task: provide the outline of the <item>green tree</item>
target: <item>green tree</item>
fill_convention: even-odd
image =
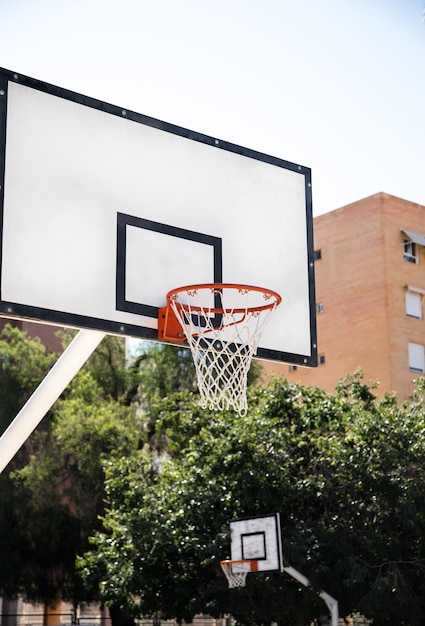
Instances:
[[[7,428],[56,360],[56,355],[48,351],[38,339],[30,339],[26,333],[7,323],[0,333],[0,435]],[[27,521],[22,518],[22,512],[26,500],[24,494],[17,490],[9,475],[12,470],[22,466],[27,461],[32,450],[32,441],[28,441],[0,475],[0,562],[8,565],[0,568],[0,593],[6,597],[12,597],[20,590],[21,579],[27,579],[25,560],[24,556],[29,548],[29,540],[24,528]],[[40,427],[41,431],[47,427],[44,422]]]
[[[54,604],[59,598],[77,603],[95,597],[75,570],[75,556],[88,548],[87,537],[99,527],[99,516],[104,512],[104,465],[108,460],[134,454],[138,448],[149,447],[151,430],[149,406],[155,407],[155,398],[186,386],[193,387],[192,365],[179,354],[175,357],[174,348],[150,348],[147,354],[141,353],[128,364],[126,357],[124,340],[107,336],[25,445],[25,450],[0,478],[3,484],[0,496],[0,560],[13,564],[11,568],[0,568],[0,593],[12,597],[20,593],[30,600]],[[21,331],[6,327],[0,354],[3,367],[0,383],[4,392],[2,399],[5,416],[10,406],[13,417],[50,368],[58,355],[49,354],[38,340],[29,340]],[[74,332],[66,332],[63,337],[64,346],[73,338]]]
[[[334,396],[315,388],[304,388],[276,378],[265,388],[257,387],[250,390],[250,411],[245,417],[200,411],[193,396],[186,393],[167,398],[158,409],[156,428],[175,444],[171,454],[156,461],[141,451],[132,457],[108,464],[106,487],[108,502],[102,530],[94,536],[92,549],[79,562],[86,580],[98,581],[103,600],[134,612],[190,620],[198,611],[215,615],[231,613],[243,624],[305,624],[324,613],[324,605],[317,595],[283,574],[249,575],[247,588],[229,592],[218,561],[229,556],[228,520],[280,511],[282,516],[285,560],[309,577],[316,589],[324,589],[339,600],[342,616],[359,611],[374,619],[374,624],[419,626],[425,620],[424,587],[425,473],[424,408],[420,402],[399,407],[395,398],[387,395],[380,403],[358,375],[343,381]]]
[[[3,433],[47,373],[57,358],[56,354],[48,351],[39,339],[29,339],[27,333],[7,323],[0,333],[0,433]]]
[[[138,401],[146,417],[146,426],[151,449],[156,454],[161,454],[165,451],[175,454],[186,435],[180,431],[181,425],[176,426],[173,422],[173,407],[180,402],[179,398],[190,398],[189,406],[199,401],[195,368],[191,352],[187,347],[179,345],[156,344],[145,342],[134,356],[131,366],[132,371],[137,373],[136,380],[139,394]],[[259,382],[262,372],[262,368],[258,361],[253,361],[248,376],[248,385],[253,386]],[[191,424],[192,418],[184,419],[185,427],[193,430]],[[185,399],[182,405],[185,412],[188,405]],[[171,420],[166,417],[171,415]]]
[[[192,356],[189,348],[179,345],[158,344],[144,341],[133,357],[131,366],[138,374],[137,382],[139,387],[140,401],[147,409],[158,401],[174,393],[188,389],[196,392],[196,376]]]
[[[0,568],[0,591],[9,598],[21,593],[31,600],[49,603],[61,598],[77,603],[89,596],[75,570],[76,553],[85,549],[88,535],[98,527],[98,516],[103,512],[103,461],[109,457],[129,454],[140,446],[143,435],[140,415],[131,404],[129,393],[136,374],[126,367],[124,345],[121,339],[107,338],[62,396],[13,462],[1,476],[2,487],[0,497],[0,560],[14,565],[9,568]],[[43,377],[56,357],[48,353],[38,340],[30,340],[19,330],[6,327],[0,346],[2,367],[0,383],[5,395],[1,398],[3,415],[13,408],[13,416]]]

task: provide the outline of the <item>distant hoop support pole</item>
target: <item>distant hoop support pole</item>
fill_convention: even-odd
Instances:
[[[243,415],[247,412],[246,390],[247,386],[247,377],[252,358],[256,353],[261,335],[273,312],[281,302],[281,296],[274,291],[265,288],[240,284],[220,284],[208,283],[181,287],[169,291],[166,297],[166,306],[159,309],[158,326],[158,338],[164,341],[183,343],[186,339],[191,350],[196,369],[198,387],[201,395],[200,405],[205,408],[224,410],[232,408]]]
[[[248,573],[258,571],[258,562],[255,560],[222,560],[220,563],[222,569],[228,581],[229,588],[233,588],[244,587],[246,584],[246,577]]]

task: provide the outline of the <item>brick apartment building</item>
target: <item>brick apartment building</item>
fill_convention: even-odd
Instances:
[[[282,371],[290,381],[318,386],[332,393],[339,379],[359,368],[363,370],[366,382],[379,382],[378,395],[386,391],[396,391],[400,400],[409,400],[412,392],[412,381],[425,373],[425,322],[423,308],[425,290],[425,207],[384,193],[379,193],[318,217],[314,221],[317,320],[319,365],[314,369],[284,365],[266,365],[266,371]]]
[[[57,335],[58,331],[63,331],[65,327],[61,327],[25,320],[9,319],[4,317],[0,317],[0,333],[6,324],[10,324],[26,333],[31,338],[38,337],[46,347],[50,350],[60,353],[63,349],[62,343],[60,337]]]

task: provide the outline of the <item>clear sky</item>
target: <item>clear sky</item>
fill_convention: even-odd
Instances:
[[[0,0],[0,66],[104,101],[307,166],[312,168],[314,215],[318,215],[380,191],[386,192],[425,205],[425,26],[424,20],[425,0]]]

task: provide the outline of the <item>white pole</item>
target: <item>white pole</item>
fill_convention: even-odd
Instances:
[[[331,622],[332,626],[338,626],[339,620],[339,615],[338,604],[337,600],[325,592],[321,591],[319,595],[325,602],[328,607],[331,614]]]
[[[97,347],[105,336],[103,332],[91,330],[80,330],[15,418],[0,438],[0,474],[6,466],[38,425],[51,407]]]
[[[331,596],[327,593],[322,591],[317,594],[324,600],[324,601],[328,607],[331,614],[331,618],[332,626],[338,626],[339,618],[338,601]],[[310,581],[302,574],[297,570],[290,566],[288,566],[283,568],[286,573],[287,573],[306,587],[310,587]]]

